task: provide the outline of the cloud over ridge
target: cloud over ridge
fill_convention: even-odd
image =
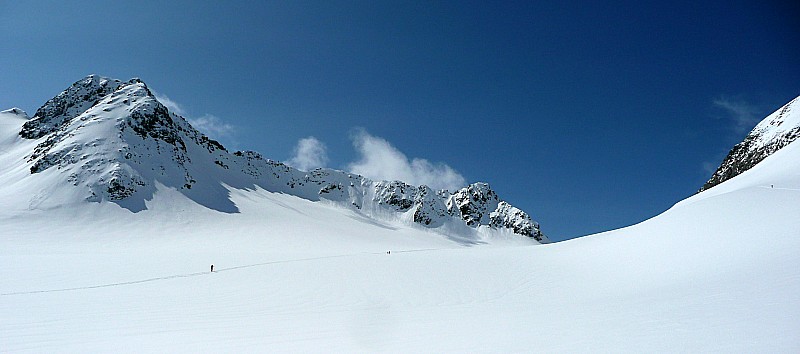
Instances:
[[[422,158],[414,158],[410,160],[407,156],[392,145],[385,139],[371,135],[363,129],[357,129],[352,136],[353,145],[360,156],[358,160],[347,165],[348,171],[360,174],[375,180],[399,180],[412,185],[426,185],[435,189],[447,189],[452,191],[461,188],[465,185],[465,178],[452,168],[444,163],[434,163]]]
[[[324,143],[312,136],[298,140],[298,142],[293,153],[293,157],[284,162],[288,165],[304,171],[308,171],[316,168],[323,167],[328,163],[327,148]]]
[[[743,100],[726,97],[723,96],[713,100],[713,105],[727,112],[734,125],[733,128],[737,133],[743,133],[751,130],[761,119],[758,107]]]
[[[235,132],[234,126],[225,122],[218,117],[210,114],[206,114],[200,117],[190,117],[183,106],[165,95],[152,90],[155,97],[160,102],[171,112],[183,117],[196,129],[212,138],[216,139],[223,138],[228,139],[232,138]]]

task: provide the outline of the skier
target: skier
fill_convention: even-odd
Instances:
[[[211,272],[215,271],[214,270],[214,266],[212,263],[210,267]]]

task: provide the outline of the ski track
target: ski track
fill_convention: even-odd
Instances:
[[[378,255],[389,254],[382,252],[362,252],[356,253],[325,256],[273,261],[244,265],[216,269],[214,272],[197,272],[171,275],[167,276],[122,282],[95,285],[79,287],[24,291],[0,293],[0,296],[9,296],[72,291],[86,290],[140,284],[165,280],[194,277],[235,270],[278,264],[294,263],[337,258],[350,257],[362,255]],[[418,249],[389,251],[395,253],[400,253],[423,252],[447,250],[451,248],[429,248],[425,249]]]
[[[375,224],[330,205],[265,191],[230,191],[240,214],[218,213],[196,204],[175,189],[160,189],[142,213],[132,214],[107,202],[58,209],[55,205],[76,195],[49,193],[48,180],[27,185],[15,176],[28,176],[28,170],[17,168],[0,183],[0,256],[3,261],[0,306],[0,352],[437,352],[587,352],[777,352],[800,353],[800,267],[797,211],[800,207],[799,143],[792,143],[747,171],[714,188],[685,199],[658,216],[629,227],[549,245],[538,246],[476,234],[474,242],[404,226],[401,220]],[[213,273],[239,270],[209,278],[208,263],[220,265]],[[24,210],[30,201],[43,210]],[[485,240],[487,246],[470,247]]]
[[[796,188],[777,187],[765,186],[759,186],[760,188],[769,189],[779,190],[794,191],[800,191],[800,189]]]

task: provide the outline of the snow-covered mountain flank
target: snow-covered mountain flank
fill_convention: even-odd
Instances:
[[[800,109],[799,96],[765,118],[747,135],[743,141],[733,147],[721,164],[711,177],[702,187],[700,191],[707,190],[748,170],[775,152],[791,143],[800,137]]]
[[[253,151],[230,152],[220,144],[195,129],[182,117],[169,111],[139,78],[123,81],[91,75],[75,83],[40,107],[31,119],[19,109],[5,110],[0,118],[8,122],[24,120],[16,139],[4,138],[5,150],[20,156],[0,179],[21,186],[38,186],[30,191],[31,200],[21,202],[30,209],[40,209],[81,202],[112,202],[134,212],[145,210],[148,202],[162,189],[176,190],[198,204],[220,212],[235,213],[240,209],[230,198],[231,190],[263,190],[291,195],[312,201],[323,201],[347,208],[369,218],[397,220],[431,229],[447,229],[449,233],[511,233],[544,243],[548,241],[528,214],[504,201],[485,183],[475,183],[453,192],[409,185],[400,181],[374,181],[359,175],[331,169],[318,169],[306,172],[266,158]]]
[[[515,226],[525,233],[527,215],[504,203],[485,184],[474,184],[453,193],[385,181],[375,181],[333,170],[298,171],[250,152],[230,153],[163,108],[137,80],[124,82],[90,76],[46,104],[32,119],[19,108],[0,112],[0,328],[0,353],[99,352],[177,353],[190,352],[249,352],[580,353],[662,353],[667,352],[800,353],[800,217],[800,142],[792,141],[737,176],[675,204],[662,214],[626,228],[544,245],[513,232]],[[431,230],[447,237],[431,237]]]

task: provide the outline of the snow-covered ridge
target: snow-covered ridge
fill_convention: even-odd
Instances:
[[[800,137],[800,110],[796,107],[800,101],[799,96],[765,118],[747,135],[743,141],[733,147],[716,171],[700,190],[702,192],[734,177],[751,168],[772,154],[796,140]]]
[[[1,111],[0,112],[0,113],[5,114],[7,114],[21,116],[25,117],[27,120],[28,116],[27,113],[23,110],[19,108],[15,107],[13,107],[13,108]]]
[[[314,201],[325,201],[355,210],[369,217],[402,220],[430,228],[465,226],[480,230],[503,230],[544,242],[549,242],[527,213],[501,200],[487,183],[475,183],[452,193],[446,190],[435,191],[426,186],[412,186],[399,181],[373,181],[362,176],[331,169],[321,169],[305,172],[266,158],[253,151],[230,152],[221,145],[195,129],[182,117],[173,113],[155,98],[144,82],[138,79],[123,81],[91,75],[77,82],[39,108],[33,118],[25,122],[19,133],[22,140],[35,142],[35,147],[25,157],[25,163],[31,174],[28,178],[54,177],[76,192],[78,201],[110,201],[135,212],[145,209],[147,200],[151,200],[159,185],[174,188],[201,205],[223,212],[238,212],[238,207],[229,199],[230,189],[247,190],[261,188],[268,191],[288,194]]]

